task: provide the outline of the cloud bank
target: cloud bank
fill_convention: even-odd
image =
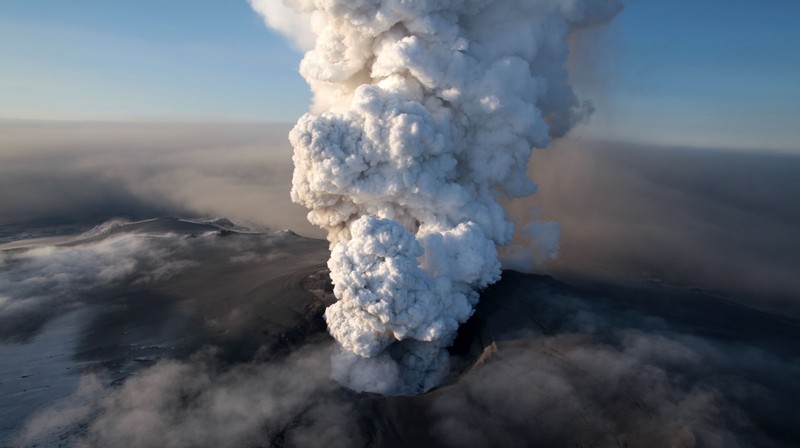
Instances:
[[[302,349],[280,362],[265,363],[253,362],[225,368],[217,361],[213,350],[203,351],[185,361],[163,361],[128,380],[118,388],[108,388],[106,378],[94,375],[84,377],[78,391],[72,396],[32,419],[16,441],[22,445],[51,440],[54,434],[90,422],[84,434],[72,434],[68,439],[74,446],[100,446],[119,445],[132,447],[161,446],[167,447],[312,446],[344,447],[358,445],[359,439],[352,420],[347,417],[353,410],[345,401],[336,399],[337,384],[328,379],[330,346],[317,344]]]
[[[304,210],[289,201],[291,174],[291,150],[286,137],[289,125],[218,123],[184,124],[174,123],[67,123],[0,120],[4,138],[0,159],[0,232],[29,231],[33,229],[69,225],[84,229],[116,217],[138,220],[164,216],[185,217],[225,217],[275,229],[290,228],[300,233],[320,235],[319,230],[307,223]]]

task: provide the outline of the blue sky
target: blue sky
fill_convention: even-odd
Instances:
[[[0,118],[91,120],[253,120],[292,122],[305,111],[309,98],[307,86],[295,71],[301,56],[267,28],[244,0],[0,0]],[[581,95],[593,99],[598,109],[591,123],[576,131],[588,138],[713,147],[800,150],[800,2],[793,0],[672,0],[632,0],[613,24],[586,37],[574,81]]]
[[[598,112],[590,128],[592,134],[617,139],[714,147],[767,148],[800,150],[800,2],[793,0],[695,0],[632,0],[602,38],[599,54],[608,57],[601,69],[604,86],[585,89],[586,96],[595,97]]]
[[[305,111],[309,99],[308,88],[295,70],[301,56],[286,45],[281,38],[269,31],[244,0],[136,0],[1,0],[0,11],[0,116],[9,118],[102,119],[163,118],[292,121]]]

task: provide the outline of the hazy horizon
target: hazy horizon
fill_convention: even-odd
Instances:
[[[659,281],[680,287],[699,287],[717,290],[753,306],[800,317],[800,291],[793,275],[800,267],[799,229],[800,225],[800,180],[792,174],[800,170],[800,155],[791,153],[663,147],[595,141],[568,137],[555,141],[551,148],[534,151],[530,173],[540,191],[530,199],[509,206],[520,229],[536,209],[537,217],[558,222],[562,227],[559,257],[538,271],[556,275],[581,276],[612,281]],[[289,124],[241,123],[77,123],[29,121],[0,122],[7,138],[0,159],[0,229],[11,230],[71,226],[85,229],[113,218],[143,219],[164,216],[187,217],[222,217],[276,229],[289,229],[311,237],[324,238],[324,233],[306,220],[307,211],[289,200],[292,170]],[[523,272],[532,268],[516,265]]]
[[[193,3],[192,9],[153,0],[122,5],[93,0],[55,3],[38,0],[11,0],[0,3],[0,86],[7,94],[0,108],[0,117],[20,119],[218,121],[295,122],[312,101],[308,87],[296,71],[303,51],[268,27],[246,1],[223,4],[205,0]],[[592,121],[577,131],[586,137],[672,146],[735,147],[760,149],[795,150],[800,139],[800,90],[796,81],[800,76],[800,59],[793,46],[800,41],[800,31],[791,19],[800,13],[798,2],[778,0],[765,9],[747,0],[730,1],[723,8],[713,2],[631,0],[611,24],[571,34],[570,77],[580,97],[594,102],[595,112]]]

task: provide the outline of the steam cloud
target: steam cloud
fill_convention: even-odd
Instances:
[[[284,0],[297,14],[259,0],[250,2],[268,24],[301,46],[308,41],[306,22],[317,39],[305,56],[299,69],[315,93],[311,112],[302,117],[290,134],[295,166],[291,200],[310,208],[309,221],[327,230],[333,251],[329,264],[338,302],[325,312],[330,332],[344,350],[334,358],[333,377],[353,389],[385,393],[414,394],[436,386],[448,369],[445,348],[452,343],[458,325],[468,319],[478,299],[478,290],[500,279],[500,265],[496,246],[509,244],[515,231],[499,201],[527,196],[537,189],[526,174],[532,148],[542,148],[591,114],[591,105],[578,100],[568,82],[564,66],[568,52],[566,37],[573,29],[609,20],[621,8],[617,1],[469,0]],[[546,225],[548,241],[552,241],[553,225]]]

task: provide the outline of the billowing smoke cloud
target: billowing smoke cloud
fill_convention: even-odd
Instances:
[[[252,7],[261,14],[264,19],[267,26],[274,29],[286,37],[298,48],[304,51],[309,50],[314,47],[315,36],[311,29],[310,18],[308,14],[301,13],[289,7],[281,1],[269,0],[251,0]]]
[[[621,7],[616,1],[446,0],[433,1],[361,0],[316,1],[285,0],[299,14],[286,19],[286,10],[255,1],[251,2],[270,25],[285,33],[295,21],[307,16],[316,41],[299,68],[315,94],[312,112],[301,118],[289,136],[295,150],[292,200],[310,209],[309,221],[327,230],[333,248],[329,266],[339,300],[325,315],[331,332],[344,350],[335,360],[333,377],[355,389],[386,393],[419,393],[438,383],[447,369],[445,347],[452,343],[457,327],[470,316],[478,298],[477,290],[500,279],[500,267],[496,246],[510,243],[514,230],[498,200],[525,197],[537,190],[526,173],[532,147],[545,148],[552,138],[561,136],[591,112],[591,105],[579,101],[567,81],[565,66],[568,50],[565,39],[572,29],[609,20]],[[544,226],[551,241],[553,226]]]

